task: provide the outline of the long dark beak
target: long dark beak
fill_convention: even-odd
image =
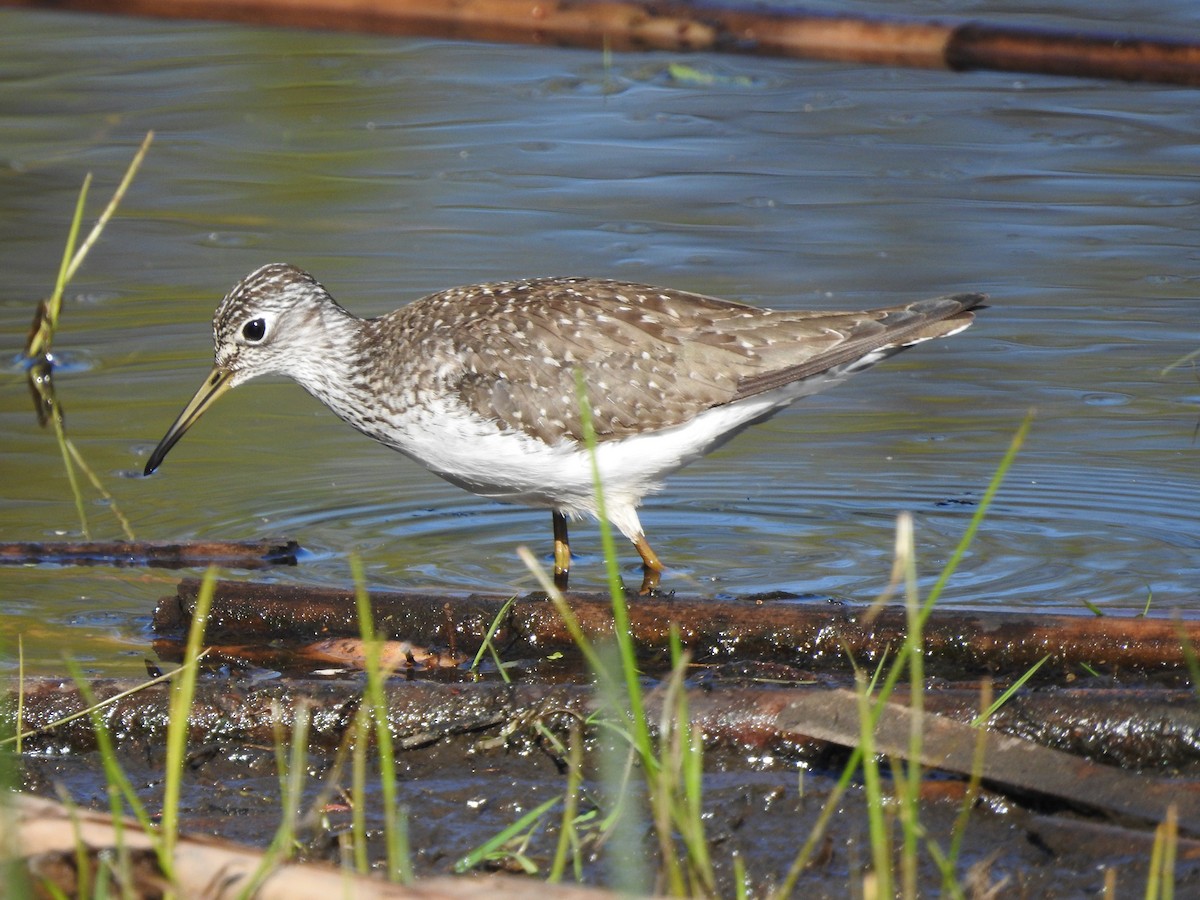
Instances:
[[[167,454],[186,432],[215,401],[232,386],[231,379],[233,372],[217,365],[212,371],[196,393],[168,430],[151,455],[144,469],[144,475],[149,476],[157,469]]]

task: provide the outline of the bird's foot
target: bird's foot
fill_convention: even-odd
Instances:
[[[639,594],[643,596],[657,595],[662,572],[665,568],[642,534],[640,534],[632,540],[643,562],[643,579]]]
[[[554,571],[553,582],[556,588],[560,591],[564,592],[568,589],[569,575],[569,569],[560,569],[556,566]]]
[[[639,596],[660,596],[661,594],[659,587],[661,579],[661,569],[655,569],[648,566],[643,566],[643,580],[640,588],[638,592]]]

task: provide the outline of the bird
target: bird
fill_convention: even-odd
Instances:
[[[445,480],[483,497],[552,511],[555,582],[567,586],[571,560],[568,521],[602,514],[633,544],[642,562],[641,594],[657,592],[664,566],[648,542],[636,511],[646,495],[661,489],[665,477],[801,398],[825,389],[915,344],[960,333],[971,324],[987,295],[964,293],[856,312],[776,310],[669,288],[591,277],[544,277],[468,285],[433,293],[385,315],[364,319],[342,307],[312,275],[288,263],[271,263],[248,274],[225,296],[213,315],[215,366],[148,458],[143,474],[150,476],[193,424],[228,390],[265,374],[289,376],[355,429],[414,460]]]

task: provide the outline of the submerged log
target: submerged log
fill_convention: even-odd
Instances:
[[[966,723],[934,711],[940,706],[965,719],[975,714],[969,705],[944,704],[935,690],[926,694],[921,761],[924,766],[965,776],[973,770],[976,740],[985,741],[981,775],[993,789],[1050,799],[1117,818],[1157,822],[1170,802],[1177,805],[1182,828],[1200,836],[1200,787],[1193,781],[1126,771],[995,731],[980,732]],[[833,749],[857,746],[861,735],[852,691],[811,686],[791,688],[726,687],[688,690],[690,718],[711,745],[732,747],[741,755],[748,748],[767,748],[775,756],[824,759]],[[492,732],[504,735],[534,731],[534,723],[561,724],[563,715],[583,720],[598,708],[591,686],[478,683],[449,685],[418,681],[395,681],[387,687],[388,724],[399,749],[421,747],[454,735],[482,733],[481,741],[495,743]],[[301,715],[308,717],[310,749],[330,752],[346,739],[361,701],[360,681],[251,684],[201,679],[189,723],[191,744],[239,753],[244,746],[272,747],[281,726],[286,734]],[[87,752],[95,746],[90,724],[82,719],[48,730],[50,723],[83,707],[75,686],[45,680],[26,687],[23,725],[43,731],[26,739],[28,746],[44,750]],[[169,691],[161,686],[128,695],[103,708],[102,716],[128,752],[142,752],[165,741],[169,719]],[[907,757],[912,715],[905,706],[889,703],[875,736],[878,751],[894,758]],[[653,727],[663,720],[660,692],[647,694],[647,719]],[[129,684],[98,680],[90,686],[98,698],[112,697]],[[1160,724],[1147,718],[1136,725],[1142,745]],[[1183,719],[1174,730],[1195,729],[1195,712]],[[16,703],[9,702],[2,709],[11,726]],[[1126,736],[1117,728],[1107,738],[1120,743]],[[1086,718],[1088,710],[1076,708],[1076,715]]]
[[[868,664],[901,646],[907,629],[903,608],[885,607],[871,619],[865,607],[831,603],[812,603],[776,594],[729,600],[671,597],[634,598],[630,602],[631,631],[645,659],[666,660],[673,625],[698,663],[723,663],[735,660],[775,661],[816,670],[847,670],[849,656]],[[984,673],[1020,674],[1046,656],[1053,666],[1072,668],[1085,664],[1095,670],[1148,672],[1184,670],[1183,640],[1200,647],[1200,622],[1155,618],[936,609],[926,624],[924,644],[931,672],[958,680]],[[217,584],[206,637],[207,643],[237,645],[239,653],[254,645],[301,646],[320,640],[360,635],[352,590],[224,581]],[[493,595],[456,596],[378,591],[370,593],[377,634],[426,648],[445,648],[451,660],[475,653],[509,598]],[[513,604],[492,639],[506,658],[575,651],[570,635],[551,603],[542,595],[530,595]],[[196,599],[199,581],[182,580],[175,595],[162,598],[155,611],[156,650],[167,659],[177,659]],[[611,600],[599,594],[571,594],[566,598],[586,632],[595,635],[612,634]]]
[[[954,70],[991,70],[1200,85],[1200,45],[1131,35],[1086,34],[981,23],[839,15],[800,9],[765,9],[755,6],[623,0],[456,0],[245,0],[0,0],[3,5],[117,14],[227,21],[249,24],[611,49],[727,52]]]
[[[85,542],[0,542],[0,564],[17,565],[37,564],[68,565],[142,566],[172,568],[205,567],[211,565],[247,569],[256,569],[276,565],[296,565],[300,546],[296,541],[204,541],[181,543],[138,541]]]

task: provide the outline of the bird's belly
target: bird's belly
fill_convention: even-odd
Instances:
[[[377,433],[364,428],[372,437],[407,455],[446,480],[473,493],[506,502],[557,509],[571,514],[596,513],[595,484],[591,457],[582,443],[567,439],[551,445],[522,431],[503,428],[461,407],[446,402],[394,421]],[[795,397],[773,392],[738,403],[710,409],[683,424],[667,429],[599,442],[595,456],[607,501],[637,506],[643,496],[660,488],[663,478],[706,453],[753,422],[768,416]]]

